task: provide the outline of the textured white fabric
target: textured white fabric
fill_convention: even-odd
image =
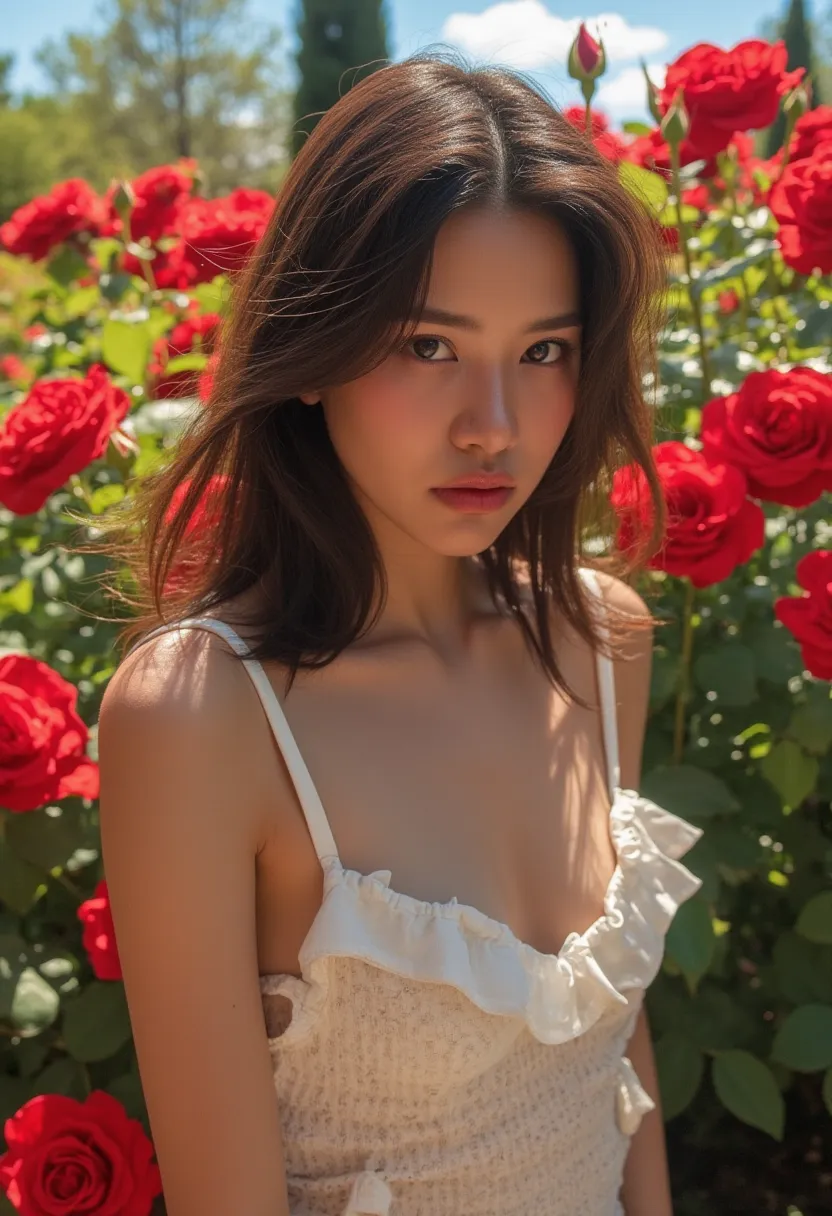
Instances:
[[[624,1216],[619,1195],[629,1141],[652,1104],[624,1053],[647,988],[660,966],[667,929],[679,905],[702,885],[679,861],[702,832],[632,790],[620,789],[612,663],[599,655],[599,683],[611,797],[610,830],[618,862],[605,896],[603,913],[585,933],[571,933],[557,954],[544,954],[518,939],[507,926],[454,899],[446,903],[425,902],[393,890],[388,869],[362,874],[342,867],[322,804],[265,672],[254,659],[246,662],[296,786],[324,872],[324,897],[298,956],[302,975],[265,975],[260,981],[280,1115],[291,1216]],[[178,624],[213,629],[242,655],[246,646],[226,623],[199,616]],[[588,585],[600,595],[595,576],[582,570]]]

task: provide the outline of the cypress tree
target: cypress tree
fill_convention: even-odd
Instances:
[[[814,60],[810,24],[807,19],[803,0],[790,0],[790,6],[779,36],[785,41],[788,53],[787,68],[790,72],[798,67],[805,67],[807,76],[811,77],[813,107],[820,104],[820,99]],[[782,146],[785,130],[785,117],[781,109],[774,123],[768,128],[765,155],[770,158]]]
[[[300,44],[296,59],[300,80],[295,96],[292,137],[292,154],[296,153],[325,111],[337,101],[342,94],[359,81],[389,62],[387,18],[384,9],[386,0],[301,0],[298,27]]]

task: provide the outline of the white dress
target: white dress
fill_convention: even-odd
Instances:
[[[699,889],[700,881],[678,862],[702,832],[633,791],[620,788],[613,663],[599,654],[598,671],[611,800],[610,829],[618,863],[604,899],[604,912],[586,932],[570,934],[557,954],[542,953],[522,941],[505,925],[464,904],[427,902],[396,892],[387,869],[365,874],[343,868],[324,809],[276,695],[257,660],[246,663],[296,788],[324,873],[324,899],[298,955],[303,978],[280,974],[260,976],[282,1130],[290,1213],[303,1216],[621,1216],[620,1187],[630,1139],[651,1102],[624,1053],[648,986],[660,968],[666,932],[679,904]],[[175,627],[203,627],[218,633],[241,655],[247,646],[228,624],[206,615],[159,627],[141,640]],[[600,596],[593,572],[582,570],[586,582]]]

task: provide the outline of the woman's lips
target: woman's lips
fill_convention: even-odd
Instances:
[[[510,487],[501,487],[489,490],[482,490],[467,488],[439,488],[431,490],[439,500],[452,509],[466,513],[485,513],[500,509],[507,501],[514,489]]]

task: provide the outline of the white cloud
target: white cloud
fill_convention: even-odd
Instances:
[[[647,103],[647,87],[641,67],[628,67],[612,79],[600,78],[598,91],[593,99],[593,106],[608,113],[611,117],[625,120],[638,116],[649,115]],[[659,87],[663,86],[666,68],[663,64],[647,63],[649,78]]]
[[[442,29],[442,40],[456,45],[472,58],[498,63],[521,70],[539,69],[558,62],[564,65],[582,17],[563,18],[551,13],[540,0],[504,0],[486,8],[479,14],[455,13],[447,18]],[[635,59],[661,51],[667,45],[668,35],[663,29],[651,26],[631,26],[619,13],[605,13],[583,18],[590,33],[603,39],[609,67],[622,60]]]

